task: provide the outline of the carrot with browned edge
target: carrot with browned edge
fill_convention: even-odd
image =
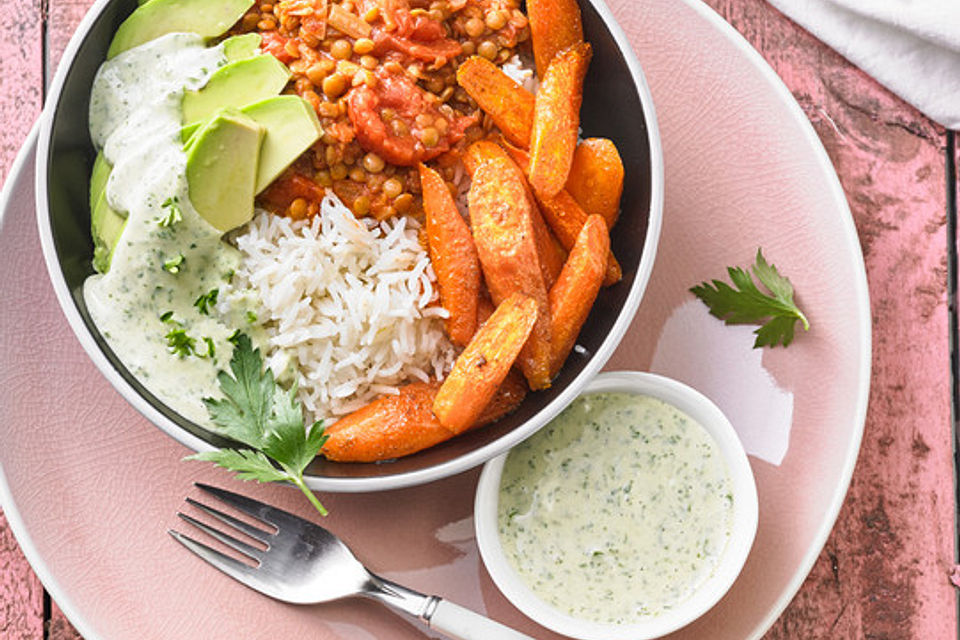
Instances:
[[[432,405],[441,383],[437,382],[416,382],[399,388],[399,394],[385,395],[339,420],[326,429],[325,433],[329,436],[321,451],[326,458],[336,461],[349,462],[369,462],[400,457],[428,448],[453,437],[453,433],[441,425],[432,412]]]
[[[575,150],[565,189],[588,215],[599,214],[606,220],[608,229],[612,229],[619,213],[624,177],[624,169],[620,155],[615,145],[611,140],[603,138],[588,138],[580,142]]]
[[[564,249],[571,250],[588,216],[567,191],[563,188],[557,195],[551,198],[545,198],[537,195],[536,198],[544,219]],[[611,250],[608,254],[608,263],[603,285],[610,286],[622,279],[622,269]],[[523,150],[505,143],[504,148],[514,160],[517,166],[523,169],[528,166],[528,154]]]
[[[465,221],[458,211],[452,196],[440,174],[420,163],[419,167],[429,255],[437,280],[441,304],[450,314],[445,323],[448,335],[453,343],[461,347],[466,345],[475,333],[477,318],[477,301],[481,277],[479,261],[471,232]]]
[[[550,385],[549,368],[550,351],[548,291],[544,282],[522,171],[507,157],[494,157],[481,162],[475,171],[468,196],[468,204],[472,230],[486,284],[494,304],[498,305],[516,292],[532,297],[538,306],[538,320],[518,362],[532,389],[543,389]]]
[[[527,12],[536,68],[539,77],[543,78],[549,64],[557,53],[570,46],[583,41],[582,19],[577,0],[527,0]]]
[[[530,208],[531,219],[544,282],[547,290],[553,286],[567,257],[566,252],[544,221],[533,193],[525,179],[524,184]],[[487,159],[498,157],[507,159],[516,164],[502,146],[492,139],[482,139],[469,146],[462,155],[462,161],[471,178],[479,164]]]
[[[511,78],[492,62],[479,56],[472,56],[459,65],[456,73],[458,83],[493,121],[507,139],[516,144],[525,148],[529,145],[531,128],[534,117],[534,95]]]
[[[590,215],[583,226],[556,283],[549,292],[551,315],[551,375],[555,376],[559,372],[573,347],[582,326],[590,312],[603,281],[607,266],[607,255],[609,251],[609,233],[603,218],[598,215]]]
[[[511,413],[518,408],[526,396],[528,388],[525,378],[518,369],[512,368],[498,388],[493,397],[481,413],[476,422],[474,428],[490,424]]]
[[[577,143],[579,126],[579,113],[582,101],[583,83],[591,56],[590,44],[581,42],[559,52],[550,63],[535,98],[535,106],[529,146],[530,153],[529,182],[535,193],[541,197],[553,197],[563,188],[567,180]]]
[[[502,302],[458,357],[436,395],[433,405],[433,412],[444,427],[456,434],[463,432],[472,426],[492,399],[497,389],[506,377],[528,339],[538,319],[538,303],[531,297],[516,292]]]

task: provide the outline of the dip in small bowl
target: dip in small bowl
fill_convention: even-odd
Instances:
[[[752,472],[738,437],[726,417],[704,395],[676,381],[647,373],[613,372],[598,375],[565,411],[532,437],[486,465],[480,479],[475,506],[478,545],[485,563],[499,589],[532,619],[557,632],[582,639],[654,638],[676,630],[702,615],[719,600],[737,578],[751,547],[757,527],[757,495]]]

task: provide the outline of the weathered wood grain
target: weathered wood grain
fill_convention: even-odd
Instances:
[[[36,640],[42,637],[43,629],[43,591],[38,579],[34,575],[18,546],[7,524],[6,518],[0,512],[0,638],[7,640]]]
[[[83,640],[82,636],[77,632],[57,605],[53,603],[51,610],[50,620],[48,622],[47,640]]]
[[[768,638],[947,638],[956,636],[956,596],[947,579],[953,558],[953,496],[948,361],[944,156],[945,132],[760,0],[707,0],[757,48],[786,83],[814,125],[836,168],[851,206],[863,248],[869,281],[874,334],[872,389],[863,446],[850,491],[833,532],[798,596],[769,633]]]
[[[43,54],[42,24],[40,0],[13,0],[0,15],[0,91],[0,157],[0,177],[5,177],[10,165],[41,109],[42,102]]]
[[[49,0],[51,8],[47,22],[46,47],[46,64],[49,79],[53,77],[66,46],[93,0]]]

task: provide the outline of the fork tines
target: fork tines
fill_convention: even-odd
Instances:
[[[199,489],[214,496],[226,504],[276,530],[271,532],[249,524],[235,517],[188,497],[185,502],[219,521],[234,531],[238,531],[250,538],[264,544],[265,549],[254,546],[182,512],[177,514],[181,519],[199,529],[208,535],[253,561],[259,565],[264,553],[269,549],[279,524],[289,518],[296,518],[291,514],[235,493],[200,483],[194,483]],[[169,530],[170,535],[201,558],[235,578],[242,581],[256,571],[256,567],[244,563],[188,536],[173,530]]]

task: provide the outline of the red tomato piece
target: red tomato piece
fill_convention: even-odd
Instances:
[[[261,50],[272,55],[284,64],[288,64],[295,59],[286,51],[285,47],[288,39],[282,36],[277,31],[266,31],[260,33],[261,39]]]
[[[407,63],[411,59],[429,63],[435,68],[440,68],[463,51],[460,43],[448,37],[443,23],[425,15],[411,15],[410,6],[405,2],[389,1],[379,3],[379,9],[384,22],[383,26],[375,27],[372,38],[375,44],[374,54],[382,57],[392,52],[401,54],[400,62]]]
[[[478,121],[478,114],[458,117],[451,121],[439,111],[437,99],[419,87],[410,77],[403,73],[390,73],[381,69],[376,86],[371,88],[365,84],[352,88],[347,95],[347,112],[355,130],[356,138],[364,150],[375,152],[386,161],[398,166],[413,166],[420,162],[432,159],[447,151],[463,137],[466,129]],[[446,132],[442,134],[435,126],[418,124],[416,118],[422,114],[430,116],[434,122],[439,118],[447,119]]]
[[[320,203],[325,195],[323,187],[302,174],[288,172],[277,179],[259,196],[263,202],[280,212],[286,210],[295,199],[302,198],[310,202]]]

